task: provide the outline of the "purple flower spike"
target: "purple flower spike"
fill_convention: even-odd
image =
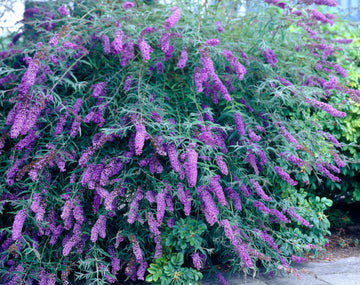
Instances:
[[[157,222],[158,226],[160,226],[162,222],[165,215],[166,203],[165,199],[166,193],[162,192],[159,192],[156,198],[157,208],[157,215],[156,213]]]
[[[212,198],[211,194],[206,190],[204,190],[199,193],[199,194],[202,200],[204,207],[203,212],[204,210],[205,217],[207,221],[210,225],[213,225],[218,221],[217,216],[219,214],[219,210],[218,210],[214,201]],[[198,190],[200,188],[199,186]]]
[[[275,67],[275,66],[278,61],[274,52],[269,48],[267,50],[266,48],[263,52],[265,59],[267,62],[268,63],[273,67]]]
[[[198,154],[195,150],[195,144],[191,143],[190,143],[187,150],[186,155],[187,160],[185,164],[186,164],[186,167],[185,168],[188,181],[188,185],[189,187],[193,187],[196,185],[197,181],[197,177],[198,173],[197,166]]]
[[[123,50],[123,32],[120,28],[115,31],[115,36],[113,42],[111,44],[111,48],[113,52],[113,54],[118,54],[122,52]]]
[[[101,238],[105,238],[106,236],[106,222],[107,218],[106,215],[100,215],[98,219],[91,230],[91,235],[90,240],[95,243],[97,240],[99,235]]]
[[[226,198],[225,198],[224,194],[223,189],[219,182],[220,176],[221,175],[217,175],[210,178],[210,188],[211,192],[213,192],[217,198],[219,202],[222,206],[226,206],[227,204]]]
[[[221,156],[217,156],[216,159],[216,163],[220,169],[221,173],[225,175],[228,175],[228,168],[226,164],[223,160],[223,157]]]
[[[218,280],[221,285],[230,285],[226,280],[225,278],[221,273],[217,272],[216,275],[217,280]]]
[[[311,227],[310,223],[303,218],[292,209],[288,208],[290,209],[287,209],[286,211],[291,217],[299,222],[303,225],[307,227]]]
[[[253,179],[250,180],[250,181],[253,186],[253,187],[258,195],[260,197],[265,201],[271,201],[272,199],[271,197],[267,196],[262,188],[258,182]]]
[[[145,126],[143,123],[137,123],[135,126],[136,130],[135,141],[135,153],[136,155],[140,155],[142,153],[145,140],[146,135],[146,131]]]
[[[189,216],[191,211],[191,194],[190,190],[188,190],[184,191],[183,185],[179,182],[177,186],[178,194],[180,202],[184,205],[184,211],[186,216]]]
[[[228,187],[224,189],[228,194],[228,195],[232,200],[234,204],[236,210],[240,211],[242,210],[242,206],[240,197],[238,193],[233,189],[229,187]]]
[[[211,46],[218,46],[220,42],[219,39],[210,39],[206,41],[206,45]]]
[[[173,27],[179,21],[181,14],[181,13],[180,9],[176,6],[175,5],[172,9],[173,12],[171,16],[165,21],[164,26],[165,29],[169,29]]]
[[[142,54],[142,55],[144,62],[148,62],[146,61],[150,60],[150,55],[153,51],[153,49],[143,38],[138,41],[138,46]]]
[[[202,267],[202,263],[199,253],[195,252],[193,252],[191,256],[192,256],[192,259],[194,267],[199,271],[200,271]]]
[[[100,96],[106,95],[105,94],[104,90],[106,86],[106,83],[104,82],[99,82],[101,83],[94,84],[92,87],[93,91],[92,96],[94,98],[98,98]]]
[[[265,206],[262,202],[255,200],[253,203],[254,207],[258,208],[259,210],[265,214],[270,214],[271,212],[271,210]]]
[[[178,62],[177,67],[181,69],[183,69],[186,65],[186,63],[188,59],[188,54],[187,49],[183,49],[181,52],[179,61]]]
[[[126,1],[128,2],[124,2],[123,5],[122,5],[125,10],[133,8],[135,5],[133,2]]]
[[[223,53],[223,54],[230,63],[233,68],[239,79],[240,80],[242,80],[247,71],[246,69],[238,60],[232,53],[232,52],[228,50],[224,50]]]
[[[166,150],[168,154],[168,157],[170,161],[171,166],[174,170],[176,172],[180,173],[181,169],[181,164],[179,160],[178,159],[178,155],[176,147],[174,143],[171,143],[166,145]]]
[[[12,234],[12,239],[14,240],[18,240],[21,236],[22,228],[27,216],[26,209],[22,209],[24,210],[20,210],[16,215],[13,223]]]
[[[253,130],[249,128],[248,130],[248,134],[249,138],[252,142],[256,142],[255,143],[260,141],[261,139],[261,137],[256,134]]]
[[[64,6],[66,5],[62,5],[62,6],[58,8],[58,11],[61,16],[69,16],[70,14],[69,10]]]
[[[244,136],[245,134],[244,123],[242,117],[240,113],[236,112],[234,116],[235,121],[237,130],[240,136]]]
[[[102,35],[100,38],[101,41],[103,46],[103,51],[105,55],[109,54],[111,50],[110,47],[110,41],[108,36],[106,35]]]
[[[295,186],[299,183],[298,182],[292,179],[289,174],[284,171],[281,167],[277,166],[275,166],[274,169],[277,174],[285,181],[289,184],[293,186]]]
[[[215,22],[215,26],[217,30],[219,33],[223,33],[224,31],[224,29],[221,22],[220,21],[216,21],[218,22]]]

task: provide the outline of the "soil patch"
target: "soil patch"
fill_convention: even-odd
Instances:
[[[351,257],[360,257],[360,223],[357,223],[343,228],[335,228],[331,229],[331,235],[326,237],[330,240],[329,241],[324,249],[320,250],[318,256],[314,256],[312,255],[308,256],[310,261],[332,261],[344,258]]]

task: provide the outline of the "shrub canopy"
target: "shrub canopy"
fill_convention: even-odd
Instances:
[[[83,2],[27,9],[24,14],[25,29],[15,36],[9,48],[1,53],[0,97],[2,106],[0,146],[1,173],[6,177],[1,182],[1,269],[4,281],[51,284],[61,280],[65,283],[83,279],[89,284],[113,283],[117,280],[144,280],[166,284],[193,284],[202,277],[201,272],[215,270],[217,264],[250,273],[261,264],[269,270],[291,271],[289,263],[303,260],[303,254],[324,244],[329,223],[323,213],[332,201],[305,192],[311,176],[338,181],[339,168],[346,166],[340,155],[341,144],[321,126],[340,124],[351,104],[359,101],[359,92],[346,85],[346,70],[336,62],[333,56],[348,39],[327,39],[321,34],[320,25],[332,25],[334,17],[307,4],[336,6],[333,0],[307,1],[298,5],[268,0],[260,8],[250,7],[243,14],[242,3],[225,1],[202,4],[181,1],[174,6],[110,1]]]

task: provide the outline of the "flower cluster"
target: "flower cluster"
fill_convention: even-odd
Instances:
[[[219,210],[218,210],[214,201],[210,193],[202,186],[201,186],[197,188],[197,190],[201,199],[203,203],[203,209],[205,217],[207,221],[210,225],[214,225],[217,221],[217,217],[219,213]]]
[[[220,175],[218,175],[210,178],[210,182],[209,184],[211,192],[213,192],[217,198],[219,202],[222,206],[226,206],[227,204],[227,203],[223,190],[222,186],[221,186],[219,181],[220,179]]]
[[[91,230],[91,235],[90,240],[95,243],[97,240],[99,235],[101,238],[105,238],[106,236],[106,223],[107,219],[106,215],[100,215],[98,218],[98,219],[94,225]]]
[[[277,174],[285,181],[289,184],[293,186],[295,186],[299,183],[298,182],[292,179],[288,173],[284,171],[281,167],[277,166],[275,166],[274,169]]]
[[[221,156],[216,156],[216,163],[220,169],[221,173],[225,175],[228,175],[228,168],[226,164],[223,160],[223,157]]]
[[[197,177],[198,173],[197,166],[198,154],[195,150],[195,144],[192,143],[188,145],[188,148],[186,154],[186,158],[187,160],[185,169],[189,187],[193,187],[196,185],[197,181]]]
[[[275,66],[278,61],[275,54],[272,50],[273,49],[268,48],[266,49],[264,49],[263,54],[265,58],[265,59],[267,62],[268,63],[273,67],[275,67]]]
[[[267,196],[262,188],[258,182],[253,179],[250,179],[250,182],[255,190],[259,197],[263,199],[265,201],[270,201],[272,200],[271,197]]]
[[[303,225],[307,227],[312,227],[312,225],[310,225],[310,223],[303,218],[297,213],[292,209],[288,208],[290,209],[287,209],[286,211],[291,217],[299,222]]]
[[[175,24],[179,21],[181,14],[181,10],[176,6],[175,5],[172,9],[173,12],[171,16],[165,21],[164,26],[165,29],[169,29],[175,26]]]
[[[228,50],[224,50],[223,53],[223,54],[228,61],[229,61],[231,65],[234,69],[234,71],[238,77],[239,80],[242,80],[247,71],[246,70],[246,69],[238,60],[232,53],[232,52]]]
[[[23,209],[19,211],[15,216],[12,229],[12,240],[17,240],[21,238],[21,234],[23,225],[26,219],[27,215],[26,209]]]
[[[235,121],[237,130],[240,136],[244,136],[245,135],[245,131],[244,124],[242,117],[240,113],[236,112],[234,116]]]

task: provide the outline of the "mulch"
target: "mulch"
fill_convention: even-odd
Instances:
[[[313,255],[307,255],[309,261],[333,261],[339,259],[350,257],[360,257],[360,224],[356,224],[342,228],[335,228],[331,229],[331,235],[327,237],[329,241],[326,245],[324,249],[320,250],[317,256]]]

